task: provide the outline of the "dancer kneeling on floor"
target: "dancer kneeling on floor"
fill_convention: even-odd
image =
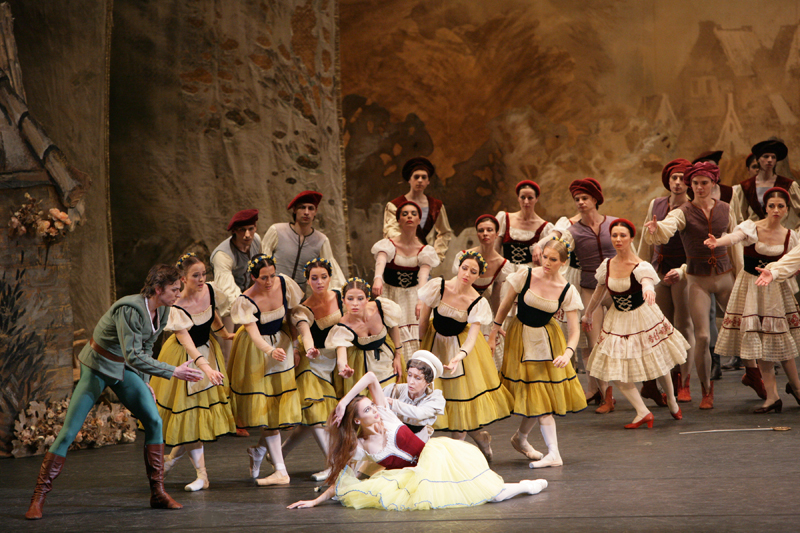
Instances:
[[[419,439],[391,410],[378,380],[370,371],[346,394],[329,418],[330,448],[328,463],[331,468],[330,487],[314,500],[296,502],[288,508],[304,508],[313,507],[335,496],[344,506],[356,508],[378,508],[388,510],[421,510],[475,506],[491,501],[499,502],[520,494],[537,494],[547,486],[546,480],[524,480],[518,483],[504,483],[503,479],[489,468],[481,452],[475,447],[460,441],[444,437],[432,439],[426,443]],[[357,480],[349,463],[369,458],[386,468],[363,481]],[[373,400],[358,395],[368,387]]]

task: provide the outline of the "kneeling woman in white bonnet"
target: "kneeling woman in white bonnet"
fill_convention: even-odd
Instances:
[[[443,371],[443,367],[439,358],[429,351],[423,350],[417,350],[407,362],[407,383],[401,384],[390,384],[383,389],[385,395],[391,411],[419,437],[423,442],[427,442],[433,432],[433,426],[438,416],[444,414],[445,400],[441,390],[434,389],[433,384],[434,380],[440,377]]]

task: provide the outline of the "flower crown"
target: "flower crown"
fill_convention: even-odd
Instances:
[[[325,267],[329,274],[331,274],[333,269],[332,268],[332,263],[328,260],[321,257],[317,257],[305,263],[304,268],[304,276],[308,279],[310,272],[310,266],[314,263],[324,263]]]
[[[563,238],[562,237],[558,237],[554,235],[554,236],[551,237],[551,240],[554,240],[559,242],[563,244],[568,252],[571,252],[573,248],[573,245]]]
[[[480,253],[472,251],[464,251],[459,257],[459,266],[467,259],[474,259],[478,263],[479,267],[479,273],[483,274],[488,270],[488,265]]]
[[[273,256],[261,253],[255,255],[248,263],[248,271],[252,272],[252,271],[256,266],[259,263],[266,260],[270,262],[274,262]]]
[[[345,284],[342,288],[342,295],[346,294],[346,287],[352,283],[359,283],[365,285],[365,290],[367,298],[371,298],[371,285],[365,280],[359,277],[351,277],[347,279]]]
[[[178,260],[176,264],[177,269],[181,269],[183,264],[188,258],[193,257],[197,257],[196,253],[192,252],[188,252],[188,253],[182,255]]]

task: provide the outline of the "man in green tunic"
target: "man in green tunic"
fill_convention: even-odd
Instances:
[[[41,519],[44,501],[64,463],[67,450],[80,430],[87,415],[106,387],[110,387],[124,404],[143,425],[145,433],[145,464],[151,490],[150,506],[154,508],[178,509],[182,507],[165,492],[163,485],[163,456],[164,448],[161,420],[158,413],[153,392],[148,382],[150,374],[168,379],[173,376],[186,381],[199,381],[203,376],[202,372],[189,366],[188,361],[177,368],[153,358],[153,345],[167,323],[169,308],[180,296],[180,273],[174,266],[158,265],[151,269],[140,294],[123,297],[113,304],[96,325],[92,338],[79,355],[81,363],[81,377],[73,393],[63,426],[44,459],[26,519]]]

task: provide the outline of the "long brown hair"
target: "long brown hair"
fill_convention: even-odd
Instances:
[[[328,418],[326,428],[329,439],[329,449],[327,457],[327,465],[331,470],[326,483],[330,485],[334,485],[340,473],[352,459],[358,445],[358,431],[360,426],[355,423],[358,413],[358,406],[361,400],[365,400],[365,396],[358,396],[347,405],[343,418],[339,425],[335,426],[333,422],[335,415],[335,411],[331,412]]]

